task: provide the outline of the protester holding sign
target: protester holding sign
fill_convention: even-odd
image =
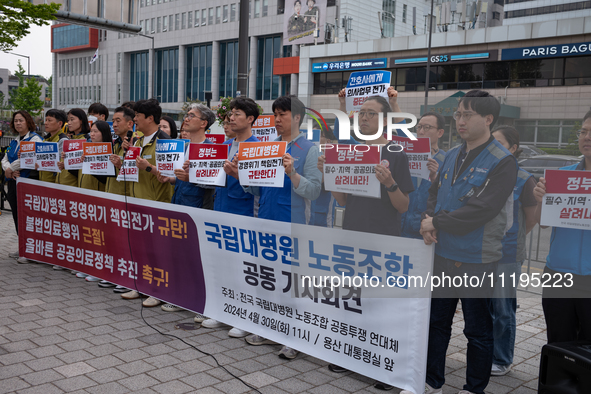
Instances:
[[[506,206],[512,204],[512,194],[517,175],[516,159],[492,135],[490,130],[497,120],[500,110],[500,105],[496,98],[484,91],[474,90],[467,93],[460,101],[454,116],[458,132],[465,143],[448,151],[442,166],[429,191],[428,205],[420,230],[426,244],[436,242],[434,272],[433,276],[441,278],[444,272],[453,281],[456,277],[494,275],[498,261],[502,258],[502,241],[510,212]],[[457,304],[460,299],[464,316],[464,333],[468,340],[466,380],[464,391],[476,394],[483,394],[490,378],[494,348],[491,309],[491,283],[487,282],[480,287],[455,288],[446,286],[436,288],[432,294],[427,367],[426,393],[441,393],[445,380],[446,351],[451,337],[451,327]]]
[[[132,109],[124,107],[117,107],[113,115],[113,128],[117,137],[113,143],[113,155],[111,155],[110,160],[116,168],[116,175],[118,176],[123,163],[123,159],[126,152],[123,146],[123,142],[129,141],[133,144],[136,141],[132,141],[133,135],[133,119],[136,115]],[[121,181],[114,177],[109,177],[107,180],[105,191],[110,193],[129,196],[131,191],[131,187],[128,181]]]
[[[101,191],[105,191],[108,175],[96,175],[88,174],[83,171],[79,177],[79,187],[85,189]],[[112,143],[112,139],[109,124],[104,121],[95,121],[91,127],[90,136],[91,142],[96,143]],[[113,163],[107,162],[103,164],[111,164]],[[91,157],[86,156],[86,160]]]
[[[160,130],[164,132],[169,135],[172,139],[176,139],[178,135],[176,123],[175,122],[171,117],[167,116],[162,116],[162,117],[159,124],[160,128]]]
[[[553,280],[557,278],[562,279],[556,284],[564,287],[544,287],[542,303],[547,327],[548,342],[591,341],[591,230],[557,227],[553,227],[552,232],[550,249],[544,271],[544,275],[548,274]],[[579,149],[584,158],[578,164],[561,168],[561,170],[579,171],[588,174],[591,169],[591,110],[584,115],[581,128],[577,133]],[[542,213],[542,206],[545,202],[546,189],[551,185],[542,176],[534,190],[534,194],[538,203],[537,211],[538,219]]]
[[[64,133],[62,129],[67,120],[67,115],[63,110],[51,109],[45,113],[45,129],[47,134],[43,141],[46,142],[54,142],[58,143],[58,158],[60,157],[63,150],[63,143],[67,138],[66,134]],[[53,183],[56,181],[57,173],[54,172],[40,171],[40,180]]]
[[[68,130],[70,135],[70,140],[80,140],[80,147],[82,146],[82,142],[89,139],[90,127],[86,114],[81,108],[74,108],[68,112],[67,116],[68,124]],[[57,165],[61,170],[56,179],[56,183],[57,183],[69,186],[78,186],[79,178],[79,169],[66,169],[63,162]],[[62,152],[61,159],[66,160],[65,154],[68,152]]]
[[[20,135],[11,141],[6,153],[2,159],[2,167],[7,183],[7,199],[10,205],[15,227],[18,235],[17,191],[16,184],[16,179],[19,177],[35,179],[39,179],[39,174],[37,170],[22,169],[19,158],[20,142],[42,142],[41,137],[35,132],[36,126],[33,119],[29,113],[22,110],[13,113],[12,119],[10,125],[11,129]],[[19,258],[19,252],[9,254],[10,257]]]
[[[445,152],[438,147],[438,140],[443,136],[445,124],[445,119],[441,114],[433,112],[428,112],[421,117],[416,127],[417,137],[426,137],[430,139],[432,158],[428,160],[429,179],[425,179],[413,176],[412,180],[415,191],[409,194],[409,210],[402,215],[402,237],[421,239],[423,238],[420,232],[421,214],[426,210],[430,187],[433,181],[437,177],[437,172],[445,157]]]
[[[533,190],[536,184],[533,175],[518,167],[517,181],[513,193],[513,224],[503,237],[503,256],[498,265],[497,278],[503,275],[507,278],[521,274],[521,267],[525,258],[525,238],[537,222],[536,211],[537,203],[533,194]],[[504,286],[496,286],[494,295],[492,299],[493,311],[493,326],[494,344],[493,363],[490,375],[501,376],[510,372],[513,360],[516,330],[516,286],[510,285]],[[497,126],[493,131],[493,137],[518,159],[521,152],[519,148],[519,133],[513,126]]]

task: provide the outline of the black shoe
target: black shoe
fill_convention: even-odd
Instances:
[[[385,391],[392,390],[393,388],[393,386],[387,384],[382,382],[377,382],[374,384],[374,388]]]
[[[108,288],[115,287],[116,285],[107,281],[103,280],[101,280],[98,284],[99,287],[104,288]]]
[[[118,294],[126,293],[132,290],[121,286],[116,286],[113,290],[114,293],[120,293]]]
[[[328,367],[329,370],[335,373],[341,373],[348,372],[349,370],[339,366],[335,364],[329,364]]]

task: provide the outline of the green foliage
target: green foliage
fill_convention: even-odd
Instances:
[[[53,14],[61,7],[56,3],[35,5],[23,0],[0,0],[0,51],[11,51],[23,37],[29,34],[31,25],[35,25],[39,26],[48,25],[50,20],[56,19]]]
[[[24,75],[24,70],[19,60],[18,66],[18,70],[15,74],[19,80],[19,87],[10,91],[10,101],[13,107],[17,110],[24,110],[28,112],[33,116],[37,116],[40,115],[43,107],[44,101],[40,99],[42,91],[42,86],[37,81],[35,77],[29,77],[25,82]]]

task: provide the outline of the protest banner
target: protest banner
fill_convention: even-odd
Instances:
[[[210,140],[213,144],[222,144],[225,142],[226,138],[225,134],[206,134],[206,138]]]
[[[59,161],[59,150],[57,142],[36,142],[35,145],[35,163],[38,164],[38,170],[41,171],[56,172],[60,172],[60,171],[57,165]]]
[[[191,143],[189,150],[189,158],[190,162],[189,169],[189,181],[192,183],[207,185],[222,186],[226,186],[226,174],[223,168],[224,163],[228,157],[228,145],[220,144],[197,144]]]
[[[108,142],[84,142],[84,160],[82,170],[82,174],[114,176],[115,174],[115,168],[113,164],[110,160],[110,156],[112,153],[112,144]]]
[[[82,158],[84,151],[84,140],[66,140],[63,145],[64,159],[64,168],[67,170],[79,170],[83,168],[83,162]]]
[[[272,141],[276,140],[278,136],[275,127],[275,122],[274,115],[260,115],[254,123],[252,127],[252,134],[260,140],[265,142]]]
[[[406,137],[392,136],[392,141],[400,145],[406,154],[409,162],[409,168],[411,176],[428,180],[430,171],[427,167],[428,160],[431,156],[430,138],[419,138],[416,140],[412,140]]]
[[[324,166],[324,183],[326,191],[332,191],[344,193],[349,193],[361,196],[368,197],[380,198],[380,183],[375,175],[375,166],[380,163],[380,147],[368,145],[344,145],[340,144],[334,146],[334,149],[328,149],[324,152],[326,160]]]
[[[54,184],[19,178],[19,251],[21,256],[41,262],[79,271],[128,288],[262,336],[310,355],[380,381],[418,393],[422,391],[425,383],[430,301],[430,286],[402,285],[400,279],[415,276],[426,277],[432,268],[434,248],[418,240],[272,221],[188,207],[156,202],[146,205],[145,200]],[[394,277],[397,286],[387,288],[390,298],[370,298],[366,292],[370,286],[360,285],[337,287],[310,284],[303,276],[311,272],[321,275],[344,275],[359,279],[364,275],[376,275],[380,285]]]
[[[546,194],[542,205],[540,225],[547,226],[570,228],[587,230],[591,229],[591,173],[584,171],[545,170],[546,188]]]
[[[139,170],[136,162],[136,158],[140,156],[141,152],[141,147],[129,147],[124,157],[121,168],[117,177],[117,181],[121,182],[122,181],[139,182]]]
[[[156,142],[156,157],[157,169],[161,175],[169,177],[175,177],[174,170],[177,169],[182,169],[185,158],[185,140],[174,140],[158,139]]]
[[[351,73],[346,88],[346,111],[359,111],[366,99],[371,96],[382,96],[388,99],[387,90],[390,85],[391,77],[391,72],[387,71],[362,71]]]
[[[20,165],[21,169],[30,169],[35,170],[36,158],[35,141],[20,141]]]
[[[286,151],[287,142],[277,141],[279,142],[243,142],[239,143],[238,164],[239,181],[242,186],[248,186],[283,187],[285,171],[282,158]]]

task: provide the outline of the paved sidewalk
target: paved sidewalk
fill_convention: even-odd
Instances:
[[[153,393],[240,393],[253,391],[215,365],[215,361],[177,340],[160,335],[141,320],[139,300],[125,301],[108,289],[104,289],[71,275],[69,271],[54,271],[51,266],[40,264],[19,264],[7,254],[17,250],[17,240],[10,212],[4,211],[0,218],[0,337],[0,393],[123,393],[130,392]],[[334,374],[326,368],[327,363],[310,356],[301,355],[293,361],[282,360],[277,356],[280,346],[250,346],[241,339],[228,338],[226,329],[214,330],[203,328],[192,331],[175,330],[176,323],[192,323],[193,314],[189,312],[166,313],[158,307],[143,310],[144,319],[160,330],[180,337],[204,351],[214,354],[222,365],[264,393],[384,393],[371,387],[374,381],[354,373]],[[514,371],[503,377],[492,377],[486,393],[536,393],[540,353],[546,337],[540,298],[519,298],[517,339]],[[456,316],[447,362],[447,379],[444,394],[457,393],[465,379],[466,341],[462,333],[461,311]]]

